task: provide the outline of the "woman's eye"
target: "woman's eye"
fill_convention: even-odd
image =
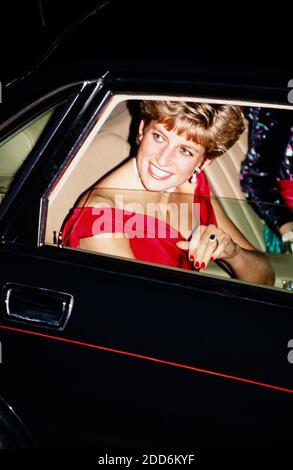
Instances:
[[[191,156],[191,157],[193,156],[192,152],[191,152],[185,148],[183,147],[182,146],[181,151],[183,154],[183,155],[187,156]]]
[[[163,142],[164,140],[163,136],[157,133],[153,133],[153,137],[155,141],[159,142]]]

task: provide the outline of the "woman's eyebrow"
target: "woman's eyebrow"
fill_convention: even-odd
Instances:
[[[195,152],[197,151],[197,147],[195,147],[199,144],[193,143],[181,143],[180,145],[181,147],[185,147],[190,150]],[[153,129],[153,130],[158,132],[162,134],[166,139],[168,136],[160,126],[160,124],[154,124]],[[162,127],[164,127],[163,125]]]
[[[183,144],[182,142],[181,147],[183,147],[193,152],[197,152],[199,151],[198,146],[200,144],[195,143],[187,144],[189,143],[185,144],[185,143]]]
[[[184,144],[181,144],[182,147],[186,147],[186,148],[191,150],[196,151],[196,146],[191,144],[191,145],[183,143]]]
[[[160,128],[158,124],[156,124],[153,126],[153,130],[154,130],[161,133],[165,136],[166,136],[166,135],[163,129]]]

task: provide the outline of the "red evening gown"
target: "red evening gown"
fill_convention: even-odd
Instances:
[[[130,245],[136,259],[149,262],[187,269],[193,269],[193,264],[187,259],[187,251],[181,249],[176,246],[176,242],[186,240],[179,232],[168,224],[156,218],[143,214],[139,214],[116,208],[78,207],[73,209],[66,220],[62,230],[62,242],[65,246],[69,246],[75,248],[79,248],[80,239],[93,236],[99,233],[126,233],[129,237]],[[210,198],[210,187],[205,175],[202,171],[197,177],[197,184],[194,195],[194,204],[200,204],[200,225],[217,224]]]

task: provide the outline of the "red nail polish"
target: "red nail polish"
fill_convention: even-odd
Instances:
[[[200,265],[200,264],[197,260],[195,263],[195,269],[199,269]]]
[[[210,258],[210,262],[214,262],[214,259],[216,258],[212,257]]]
[[[190,260],[193,261],[194,260],[194,256],[192,255],[190,255]]]
[[[205,264],[203,261],[201,264],[201,269],[204,269],[206,265]]]

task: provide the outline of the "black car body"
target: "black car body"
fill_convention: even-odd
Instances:
[[[3,447],[83,447],[97,449],[185,449],[191,452],[196,448],[290,447],[292,439],[293,368],[288,345],[293,336],[292,293],[283,289],[258,286],[211,274],[192,274],[179,270],[61,247],[57,229],[50,240],[46,242],[46,227],[50,198],[88,136],[115,96],[124,96],[128,100],[151,96],[191,97],[203,99],[282,106],[288,108],[286,83],[278,77],[255,74],[249,78],[220,67],[204,66],[183,56],[180,61],[166,60],[165,64],[147,57],[144,63],[130,58],[125,62],[116,54],[96,53],[90,64],[85,58],[78,70],[75,66],[61,67],[61,56],[69,63],[65,45],[57,54],[55,69],[52,58],[13,86],[3,89],[1,142],[6,142],[20,130],[48,111],[53,110],[16,175],[0,207],[1,304],[0,317],[1,364],[0,369],[0,394],[4,411],[0,412],[0,441]],[[97,16],[97,25],[105,25],[112,14],[113,5],[106,3]],[[22,421],[16,423],[14,411]],[[29,442],[27,431],[33,436]]]

